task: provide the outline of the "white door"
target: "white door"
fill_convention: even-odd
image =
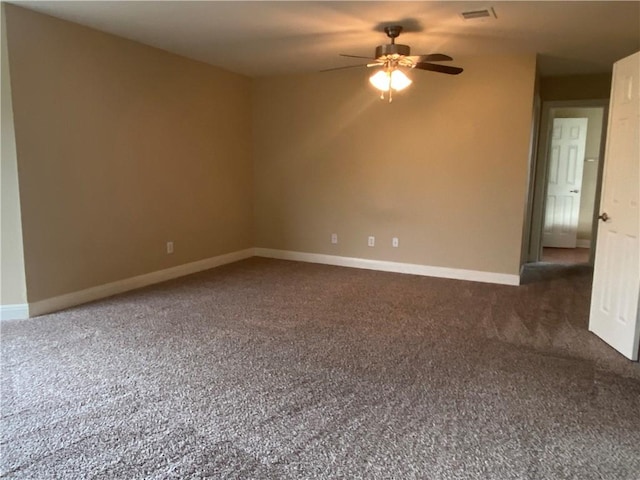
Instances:
[[[553,122],[551,147],[549,153],[548,177],[543,236],[543,246],[566,248],[576,248],[580,206],[580,192],[582,184],[588,118],[556,118]]]
[[[633,360],[638,360],[640,332],[639,305],[640,283],[640,109],[640,52],[617,62],[614,66],[611,99],[611,105],[606,146],[602,196],[596,250],[589,329],[625,356]]]

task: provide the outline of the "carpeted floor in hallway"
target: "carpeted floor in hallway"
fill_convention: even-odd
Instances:
[[[512,287],[265,259],[254,258],[216,269],[42,317],[0,323],[1,373],[0,475],[7,478],[120,479],[215,478],[246,479],[604,479],[639,480],[640,467],[640,366],[623,358],[587,331],[591,276],[589,266],[530,266],[524,286]]]

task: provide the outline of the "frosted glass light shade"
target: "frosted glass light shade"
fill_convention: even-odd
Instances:
[[[384,92],[388,91],[390,88],[396,91],[400,91],[409,86],[412,82],[402,71],[395,69],[390,72],[381,70],[372,75],[369,80],[372,85],[377,89]]]

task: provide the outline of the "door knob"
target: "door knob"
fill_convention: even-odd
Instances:
[[[603,222],[607,222],[610,218],[606,212],[603,212],[602,214],[598,216],[598,219],[602,220]]]
[[[570,190],[570,193],[579,193],[579,190],[577,189],[573,189],[575,190]]]

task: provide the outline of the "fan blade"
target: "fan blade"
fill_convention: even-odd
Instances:
[[[353,55],[345,54],[339,54],[339,56],[353,58],[358,58],[370,60],[376,60],[376,59],[372,57],[362,56]]]
[[[451,61],[454,59],[447,55],[438,53],[430,54],[416,56],[412,56],[408,57],[415,63],[419,63],[433,61]]]
[[[436,64],[426,63],[417,63],[414,68],[431,71],[453,75],[460,74],[463,70],[462,68]]]
[[[366,64],[359,64],[357,65],[353,65],[347,66],[337,67],[326,69],[320,70],[320,72],[324,72],[340,70],[353,68],[364,67],[369,66]]]

